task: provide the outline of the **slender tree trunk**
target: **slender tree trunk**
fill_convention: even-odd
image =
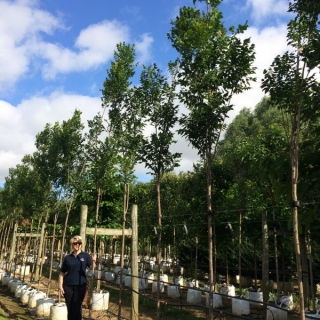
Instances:
[[[309,279],[309,275],[308,262],[307,255],[306,240],[307,240],[305,235],[300,235],[299,237],[301,253],[302,270],[302,274],[304,293],[304,303],[308,308],[308,302],[310,294]]]
[[[267,213],[267,212],[263,212],[262,215],[262,285],[263,297],[263,301],[268,301],[269,299],[269,285],[268,287],[269,281],[269,256],[268,235]],[[265,304],[264,307],[265,318],[267,318],[267,309]]]
[[[0,244],[0,261],[4,260],[3,259],[4,243],[4,239],[7,226],[7,224],[5,220],[3,221],[2,222],[1,227]]]
[[[285,267],[284,254],[284,240],[282,239],[281,249],[282,263],[282,280],[283,284],[285,283],[286,279]],[[277,284],[277,292],[278,290],[280,294],[280,292],[279,288],[280,288],[279,284]]]
[[[129,183],[125,183],[124,185],[123,200],[124,201],[123,206],[122,230],[121,254],[120,261],[120,284],[118,306],[119,307],[118,312],[118,319],[122,318],[121,317],[122,296],[123,287],[122,280],[123,271],[124,265],[124,259],[125,239],[126,215],[128,210],[129,194]]]
[[[305,320],[304,292],[303,290],[302,267],[300,246],[299,237],[298,205],[297,182],[298,184],[298,145],[299,129],[297,124],[296,115],[293,121],[292,136],[290,149],[290,153],[292,173],[292,185],[293,221],[293,232],[295,249],[296,257],[296,261],[298,284],[299,295],[300,315],[300,319]]]
[[[10,229],[10,225],[11,224],[7,223],[2,227],[3,230],[2,231],[1,248],[0,261],[2,261],[5,253],[6,251],[6,244],[5,246],[7,234],[9,229]]]
[[[256,242],[254,242],[254,269],[255,281],[255,285],[256,291],[258,287],[257,282],[257,263],[256,248]]]
[[[197,283],[197,277],[198,261],[198,237],[196,237],[195,240],[195,246],[196,244],[195,249],[195,274],[194,272],[195,283]]]
[[[242,285],[241,280],[242,276],[241,265],[241,255],[242,237],[242,213],[240,210],[239,217],[239,240],[238,253],[239,275],[239,282],[240,296],[242,293]]]
[[[34,275],[36,267],[37,257],[38,248],[40,240],[38,234],[39,236],[40,230],[40,225],[43,217],[41,213],[41,215],[39,218],[37,229],[36,237],[34,239],[33,258],[34,260],[32,264],[31,276],[30,277],[31,281],[34,280],[35,274]],[[61,261],[60,264],[61,266]]]
[[[275,263],[276,275],[276,279],[277,287],[280,282],[279,273],[279,265],[278,256],[277,239],[277,229],[275,224],[274,227],[274,255]],[[273,219],[274,223],[276,221],[275,212],[275,207],[273,202]],[[279,290],[277,290],[277,296],[276,300],[278,300],[280,295],[279,292]]]
[[[54,256],[54,249],[56,229],[56,225],[59,213],[60,212],[56,212],[54,216],[54,220],[53,231],[51,247],[51,256],[50,258],[51,260],[49,274],[49,278],[47,290],[47,297],[49,297],[50,291],[50,289],[52,277],[53,262]],[[59,301],[60,303],[60,298],[61,296],[59,293]]]
[[[307,237],[307,252],[309,263],[310,281],[311,291],[312,305],[313,311],[316,311],[315,302],[315,292],[314,288],[313,271],[313,264],[311,243],[310,234],[310,230],[308,230]]]
[[[99,213],[101,194],[101,188],[98,187],[97,190],[96,208],[95,217],[95,228],[94,233],[93,250],[93,254],[96,258],[97,254],[96,256],[97,233],[98,223]],[[95,269],[96,263],[94,260],[92,263],[92,274],[90,284],[90,293],[89,291],[90,299],[90,303],[89,318],[92,319],[92,305],[93,289],[94,285]],[[121,310],[121,300],[120,303],[119,310]],[[100,282],[99,284],[99,288],[96,289],[99,290],[100,290]]]
[[[46,249],[48,241],[48,235],[47,231],[45,231],[43,241],[42,252],[42,256],[40,262],[39,275],[38,290],[40,290],[40,285],[42,274],[43,267],[45,259]]]
[[[9,226],[8,227],[5,239],[4,253],[7,254],[8,252],[8,247],[9,237],[11,232],[11,228],[12,230],[14,225],[13,222],[10,222]]]
[[[157,319],[160,319],[160,274],[161,254],[162,234],[162,220],[161,203],[160,182],[160,175],[158,172],[157,177],[157,186],[156,184],[157,192],[157,197],[158,217],[158,224],[159,228],[158,233],[157,254],[158,267],[157,274]]]
[[[225,275],[226,280],[226,284],[229,285],[228,269],[228,247],[226,244],[225,249],[225,255],[226,271],[226,277]]]
[[[212,180],[211,174],[212,160],[211,147],[208,147],[206,154],[206,166],[207,188],[207,202],[208,224],[208,240],[209,274],[209,285],[210,289],[209,294],[209,320],[213,319],[213,284],[214,280],[213,277],[213,232],[212,228],[213,220],[212,195]],[[208,140],[208,146],[211,146],[211,139]]]

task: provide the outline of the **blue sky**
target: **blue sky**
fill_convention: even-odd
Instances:
[[[83,121],[90,119],[101,109],[100,91],[117,43],[124,42],[136,45],[137,61],[141,64],[155,63],[165,72],[167,63],[177,57],[167,37],[170,27],[170,20],[176,17],[181,6],[193,6],[193,0],[138,0],[134,1],[82,0],[0,0],[0,174],[0,185],[8,174],[8,169],[17,165],[23,156],[35,151],[34,143],[36,134],[42,130],[46,123],[69,119],[76,107],[83,112]],[[290,17],[287,12],[288,0],[224,0],[220,6],[226,26],[235,25],[248,21],[249,28],[244,37],[250,37],[256,46],[257,83],[252,84],[252,90],[234,98],[235,109],[230,115],[231,120],[244,106],[253,108],[263,96],[259,86],[263,69],[268,67],[276,55],[286,51],[286,26]],[[181,164],[177,171],[192,170],[192,164],[198,160],[197,154],[181,137],[177,137],[178,141],[175,151],[184,153]],[[137,167],[137,173],[141,179],[145,179],[145,171],[142,165]],[[200,8],[205,6],[203,2],[195,5]]]

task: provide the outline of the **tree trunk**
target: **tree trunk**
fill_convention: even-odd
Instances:
[[[238,253],[239,275],[239,282],[240,296],[242,293],[242,286],[241,279],[242,275],[241,266],[241,254],[242,236],[242,213],[240,210],[239,217],[239,240]]]
[[[54,255],[54,246],[55,242],[56,228],[57,221],[59,213],[60,212],[56,212],[54,218],[53,233],[52,237],[51,250],[51,256],[50,258],[51,260],[49,274],[49,278],[47,290],[47,292],[46,294],[48,298],[50,293],[50,288],[52,276],[53,263]],[[59,303],[60,301],[60,297],[61,295],[59,293]]]
[[[269,299],[269,255],[268,234],[267,213],[268,212],[263,212],[262,215],[262,285],[263,297],[263,301],[268,301]],[[267,317],[267,307],[265,304],[264,306],[265,320]]]
[[[161,252],[162,232],[162,218],[161,207],[160,186],[160,174],[157,174],[157,186],[156,184],[157,192],[157,197],[158,217],[158,234],[157,255],[158,268],[157,273],[157,319],[160,319],[160,272],[161,256]]]
[[[307,252],[309,263],[310,281],[311,292],[312,302],[312,307],[313,311],[316,311],[315,302],[315,292],[313,276],[313,269],[312,267],[313,263],[311,249],[312,249],[311,246],[310,232],[308,229],[307,238]]]
[[[212,186],[211,182],[212,182],[211,172],[212,160],[211,147],[208,147],[206,154],[206,167],[207,189],[207,201],[208,223],[208,240],[209,274],[209,285],[210,289],[209,294],[209,320],[213,320],[213,281],[214,283],[213,274],[213,234],[212,227],[213,219],[212,196]],[[211,141],[209,138],[208,146],[211,146]]]
[[[257,264],[256,249],[256,242],[254,242],[254,269],[255,283],[255,287],[257,291],[257,281],[258,283],[257,278]]]
[[[274,227],[274,256],[275,262],[276,276],[276,280],[277,286],[280,282],[279,275],[279,267],[278,256],[277,239],[277,229],[275,224]],[[273,202],[273,219],[274,223],[276,221],[275,212],[275,207]],[[277,301],[279,297],[280,296],[279,291],[278,289],[277,292]]]
[[[309,295],[310,291],[309,282],[309,273],[307,257],[306,240],[305,236],[304,235],[300,235],[299,237],[301,253],[302,270],[302,274],[304,294],[304,302],[305,306],[308,306]]]
[[[298,201],[297,191],[298,175],[298,135],[299,137],[297,125],[295,121],[292,130],[292,138],[290,148],[290,154],[292,173],[292,198],[293,210],[292,208],[293,214],[293,232],[295,249],[296,257],[296,263],[298,283],[299,297],[300,312],[300,316],[301,320],[305,320],[305,314],[304,295],[302,277],[302,268],[300,248],[299,235],[298,207],[299,206]]]

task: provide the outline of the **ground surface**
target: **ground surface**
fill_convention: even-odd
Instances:
[[[161,294],[161,319],[172,320],[170,319],[197,320],[206,319],[206,314],[204,309],[199,307],[195,307],[185,302],[187,291],[182,291],[182,299],[170,299],[165,294]],[[21,304],[20,299],[16,299],[6,286],[0,286],[0,320],[7,319],[33,320],[38,319],[35,315],[35,310],[30,310]],[[118,319],[119,305],[119,288],[114,284],[106,284],[101,281],[101,289],[107,290],[110,294],[109,303],[109,307],[107,311],[89,311],[87,307],[89,300],[89,296],[84,303],[83,314],[83,319],[89,319],[114,320]],[[144,290],[139,299],[139,320],[149,320],[156,319],[156,305],[154,301],[156,297],[150,290]],[[121,319],[130,319],[131,313],[131,292],[126,288],[122,295],[121,304]],[[232,312],[230,299],[223,299],[224,308],[221,308],[221,313],[217,312],[214,313],[214,319],[227,320],[235,320],[240,318],[230,315]],[[35,283],[30,283],[29,277],[25,277],[25,282],[34,286],[39,290],[46,292],[49,284],[48,278],[43,276],[39,282]],[[250,319],[264,319],[262,307],[258,306],[251,309]],[[50,284],[50,292],[49,296],[58,300],[58,285],[56,280],[52,280]],[[288,320],[299,320],[300,318],[296,311],[293,311],[288,314]],[[53,278],[58,278],[54,272]],[[205,301],[204,295],[201,301]]]

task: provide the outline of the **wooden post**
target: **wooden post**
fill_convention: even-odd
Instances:
[[[44,223],[43,222],[42,227],[40,240],[40,244],[39,244],[37,257],[36,268],[34,279],[36,281],[40,280],[39,279],[40,271],[40,267],[43,243],[44,243],[45,230],[46,224]]]
[[[80,209],[81,214],[80,229],[80,235],[82,239],[82,250],[85,251],[86,241],[86,225],[87,221],[88,207],[87,205],[81,205],[81,211]]]
[[[131,316],[131,320],[138,320],[139,318],[139,296],[138,291],[139,293],[138,271],[138,237],[137,216],[138,214],[137,205],[133,205],[132,208],[132,233],[131,252],[132,274],[132,301]]]
[[[16,244],[16,237],[18,225],[19,224],[15,223],[13,233],[12,241],[11,245],[11,249],[9,259],[9,263],[8,270],[7,270],[10,275],[11,272],[12,264],[14,257],[15,250]]]

